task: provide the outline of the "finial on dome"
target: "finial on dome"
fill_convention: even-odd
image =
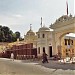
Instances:
[[[30,30],[32,30],[32,26],[31,25],[33,24],[30,24]]]
[[[42,26],[42,16],[41,18],[41,28]]]

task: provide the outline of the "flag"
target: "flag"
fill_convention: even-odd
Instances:
[[[68,2],[66,0],[67,12],[67,16],[68,14]]]

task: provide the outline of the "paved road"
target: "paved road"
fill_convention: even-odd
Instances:
[[[38,65],[37,61],[36,63],[34,62],[27,62],[23,61],[25,62],[18,61],[14,60],[16,61],[12,61],[7,59],[1,59],[0,57],[0,75],[75,75],[75,66],[74,68],[75,65],[73,64],[68,64],[70,65],[65,64],[64,66],[64,64],[60,64],[54,61],[50,61],[50,63],[42,64],[40,61]]]

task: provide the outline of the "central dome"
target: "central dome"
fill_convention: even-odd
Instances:
[[[26,35],[35,35],[35,33],[30,29],[27,33]]]
[[[39,32],[42,31],[50,31],[50,29],[49,28],[44,26],[45,27],[41,27],[39,30]]]

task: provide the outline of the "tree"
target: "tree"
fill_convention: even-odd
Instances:
[[[16,38],[20,38],[20,32],[16,31],[15,34],[16,34]]]
[[[17,37],[18,38],[22,40],[22,38],[20,36],[20,32],[18,31],[17,30],[14,34],[12,30],[11,31],[9,27],[0,25],[0,42],[13,42],[17,41]]]
[[[12,35],[12,40],[13,42],[17,41],[16,36],[16,34],[14,32]]]

